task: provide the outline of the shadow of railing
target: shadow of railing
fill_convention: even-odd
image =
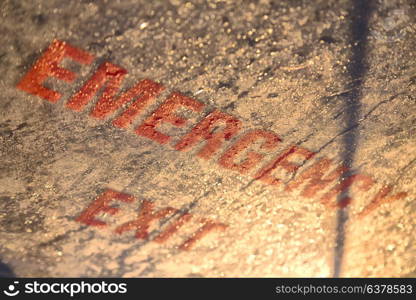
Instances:
[[[350,38],[349,42],[352,46],[352,50],[348,67],[347,65],[350,85],[346,88],[350,91],[344,95],[345,107],[343,122],[343,128],[352,128],[345,133],[342,140],[343,150],[341,154],[341,163],[349,169],[342,174],[341,181],[352,175],[350,171],[354,169],[354,161],[359,140],[359,127],[357,126],[360,117],[361,109],[362,86],[367,70],[366,58],[367,54],[367,43],[369,31],[369,19],[372,9],[371,1],[365,0],[351,0],[350,21]],[[346,225],[348,218],[348,207],[338,209],[337,213],[336,244],[334,250],[334,264],[333,277],[340,277],[344,253],[345,235]],[[350,195],[348,188],[344,193],[340,194],[337,199],[338,203]]]
[[[15,277],[15,275],[12,270],[9,266],[5,264],[0,261],[0,278],[11,278]]]

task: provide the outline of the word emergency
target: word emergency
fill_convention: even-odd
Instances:
[[[343,165],[338,165],[331,159],[324,157],[316,160],[310,167],[298,174],[298,170],[317,153],[297,145],[290,145],[270,161],[265,161],[265,151],[272,151],[283,141],[276,133],[261,129],[254,129],[242,132],[243,124],[239,119],[216,108],[195,124],[191,130],[183,135],[178,142],[173,143],[171,137],[157,129],[166,124],[177,127],[183,127],[189,123],[188,119],[178,115],[178,110],[184,108],[195,113],[201,113],[205,107],[204,103],[175,91],[140,124],[135,129],[130,126],[139,115],[143,114],[148,107],[166,87],[149,79],[140,80],[125,92],[120,93],[123,80],[128,73],[125,69],[110,62],[104,62],[76,93],[66,101],[65,106],[73,111],[80,112],[98,95],[98,100],[88,115],[99,120],[110,119],[121,107],[125,111],[114,117],[111,122],[116,127],[132,131],[138,136],[180,151],[187,151],[202,145],[196,153],[197,157],[206,160],[219,156],[216,162],[221,167],[250,176],[255,180],[274,186],[282,185],[283,181],[274,175],[277,170],[296,175],[284,188],[287,192],[299,191],[302,197],[319,199],[322,204],[329,208],[345,208],[353,202],[351,197],[342,195],[350,188],[363,192],[369,191],[376,183],[370,176],[353,172]],[[45,87],[43,84],[48,77],[53,77],[71,84],[76,79],[77,74],[59,65],[65,57],[80,64],[89,65],[95,60],[92,55],[63,41],[54,40],[29,71],[24,76],[16,86],[21,90],[40,97],[54,104],[63,97],[59,92]],[[358,213],[358,217],[364,217],[383,204],[399,200],[407,197],[407,192],[393,192],[393,185],[382,185],[363,209]],[[99,225],[88,214],[80,219],[92,225]],[[122,231],[136,225],[127,225],[117,230]],[[253,145],[261,143],[257,150],[253,150]],[[115,211],[109,208],[110,213]]]

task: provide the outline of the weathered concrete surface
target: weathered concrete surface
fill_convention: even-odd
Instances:
[[[361,7],[357,1],[139,1],[5,1],[0,2],[0,87],[0,259],[19,276],[330,276],[415,276],[416,262],[415,227],[416,223],[415,92],[416,7],[414,1],[371,1],[370,7]],[[66,109],[65,102],[85,83],[102,61],[109,61],[129,70],[122,89],[127,89],[140,79],[148,78],[164,85],[167,91],[133,123],[140,124],[166,97],[170,91],[177,90],[206,104],[204,113],[192,115],[192,121],[182,129],[161,128],[177,141],[211,110],[217,108],[243,121],[245,129],[268,129],[283,139],[278,148],[267,154],[266,162],[294,143],[318,153],[297,172],[295,178],[321,157],[328,157],[374,179],[377,183],[364,193],[353,187],[348,193],[354,200],[346,210],[329,209],[316,197],[302,198],[299,191],[287,192],[282,184],[276,187],[252,181],[252,177],[221,168],[216,162],[219,156],[208,161],[195,157],[196,151],[180,152],[145,138],[112,126],[110,121],[100,121],[90,118],[87,109],[80,113]],[[85,226],[75,220],[105,188],[112,188],[152,202],[158,209],[168,206],[192,213],[194,219],[207,218],[229,225],[224,231],[210,233],[187,252],[177,248],[198,226],[197,222],[190,222],[164,243],[134,239],[134,230],[121,235],[114,234],[114,228],[135,218],[141,203],[121,204],[122,213],[100,217],[111,225],[103,229]],[[63,40],[94,55],[96,59],[91,66],[80,66],[65,60],[64,65],[77,71],[79,77],[71,84],[48,78],[47,86],[64,94],[56,105],[17,89],[16,85],[54,39]],[[407,191],[407,196],[376,208],[364,218],[357,217],[384,185],[393,185],[393,194]],[[275,172],[285,181],[290,181],[291,175]],[[161,227],[155,223],[151,229],[157,234]]]

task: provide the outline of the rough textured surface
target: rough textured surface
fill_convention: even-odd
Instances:
[[[416,260],[415,226],[416,214],[416,150],[416,58],[416,7],[414,1],[372,1],[369,8],[361,7],[358,1],[66,1],[59,0],[30,1],[3,0],[0,4],[0,87],[0,259],[20,276],[333,276],[415,276]],[[167,125],[160,128],[173,137],[172,145],[211,110],[217,108],[244,122],[244,129],[266,129],[275,132],[282,140],[277,149],[267,154],[265,162],[294,143],[317,153],[315,158],[300,168],[296,176],[320,157],[328,157],[374,179],[377,183],[365,194],[353,188],[349,192],[354,200],[347,211],[329,209],[316,198],[303,198],[298,192],[288,193],[283,184],[276,187],[252,181],[252,177],[221,168],[215,161],[197,158],[196,151],[181,152],[112,126],[110,121],[98,121],[87,116],[91,105],[81,113],[68,110],[64,104],[84,83],[104,60],[129,70],[122,89],[127,89],[140,79],[148,78],[164,85],[167,90],[133,124],[138,126],[174,89],[205,103],[204,114],[190,114],[192,122],[180,129]],[[152,202],[158,209],[169,206],[191,212],[196,220],[207,218],[229,225],[226,229],[206,236],[190,251],[182,251],[176,246],[199,227],[195,222],[184,227],[163,244],[134,238],[134,231],[117,236],[112,228],[135,218],[141,202],[120,205],[124,213],[116,216],[100,216],[113,227],[101,229],[85,226],[75,220],[105,188],[112,188]],[[64,65],[80,74],[71,85],[51,77],[44,85],[64,93],[62,99],[54,104],[17,89],[16,85],[54,39],[63,40],[94,55],[96,59],[91,66],[80,66],[65,59]],[[392,184],[394,193],[407,192],[407,197],[380,206],[363,219],[356,216],[385,184]],[[278,173],[284,181],[290,181],[290,174]]]

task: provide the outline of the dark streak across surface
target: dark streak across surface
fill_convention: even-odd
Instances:
[[[343,122],[344,127],[353,129],[347,132],[343,137],[343,142],[344,150],[341,156],[342,163],[351,170],[355,168],[354,159],[357,154],[356,151],[359,140],[359,128],[353,126],[357,125],[361,114],[361,104],[362,86],[367,71],[366,52],[367,42],[369,31],[369,19],[371,16],[373,3],[365,0],[354,0],[350,2],[352,7],[350,14],[351,18],[350,22],[351,34],[350,43],[352,45],[351,62],[347,67],[351,82],[353,82],[352,86],[345,87],[351,89],[343,98],[345,102],[346,110]],[[336,245],[334,251],[334,277],[339,277],[342,270],[342,262],[344,254],[344,243],[346,238],[345,229],[348,219],[348,208],[339,208],[337,214],[337,228]],[[344,197],[350,197],[348,188],[344,193],[338,196],[337,201],[341,202]],[[343,172],[341,180],[345,180],[351,173]]]

